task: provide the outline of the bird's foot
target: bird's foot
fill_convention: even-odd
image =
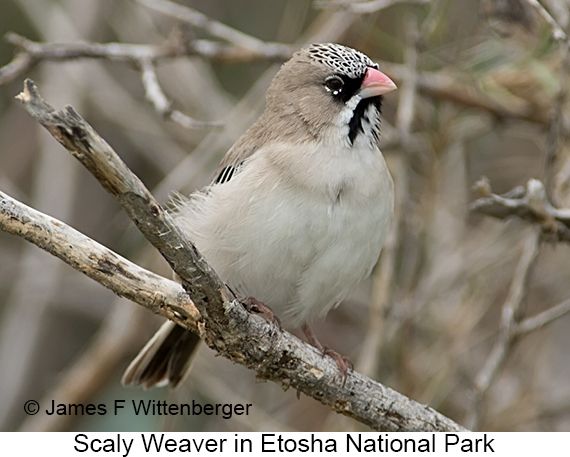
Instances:
[[[266,305],[262,302],[257,300],[250,296],[248,296],[240,301],[249,313],[254,313],[252,312],[263,314],[271,322],[277,325],[280,330],[282,329],[281,321],[271,308]]]
[[[348,357],[344,356],[333,350],[325,347],[323,352],[323,356],[326,355],[330,356],[335,362],[337,364],[342,380],[342,385],[344,388],[349,371],[353,371],[354,366],[352,362]]]
[[[310,328],[306,323],[303,327],[303,330],[310,344],[314,346],[317,350],[323,354],[323,358],[326,355],[330,356],[335,362],[337,364],[341,377],[342,381],[342,385],[344,388],[348,374],[348,372],[353,370],[353,365],[352,361],[348,358],[338,353],[337,352],[322,345],[311,328]]]

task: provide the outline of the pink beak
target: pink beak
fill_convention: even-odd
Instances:
[[[369,66],[361,86],[360,94],[363,99],[384,94],[397,88],[396,84],[387,76],[383,73]]]

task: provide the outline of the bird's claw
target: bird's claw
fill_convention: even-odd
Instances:
[[[253,313],[253,312],[258,313],[265,315],[268,320],[278,326],[279,330],[282,330],[282,326],[280,320],[273,310],[262,302],[257,300],[250,296],[248,296],[241,300],[241,302],[248,312]]]
[[[327,355],[332,358],[337,365],[341,376],[342,381],[342,385],[344,388],[349,371],[353,371],[354,367],[353,363],[348,357],[344,356],[333,350],[325,347],[323,351],[323,356]]]

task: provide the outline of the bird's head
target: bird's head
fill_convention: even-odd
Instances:
[[[384,74],[378,70],[378,65],[361,52],[341,45],[328,43],[311,45],[295,53],[290,60],[283,65],[271,84],[267,96],[267,110],[284,119],[292,117],[298,119],[297,123],[307,129],[316,140],[326,138],[333,141],[338,141],[339,137],[349,145],[354,145],[361,134],[365,141],[376,143],[379,133],[379,113],[382,95],[397,88],[394,82]]]

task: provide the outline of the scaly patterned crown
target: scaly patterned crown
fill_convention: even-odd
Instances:
[[[334,70],[351,78],[358,78],[363,77],[366,72],[367,67],[378,69],[378,65],[364,54],[349,47],[331,43],[325,43],[323,44],[316,44],[310,45],[307,49],[308,53],[316,60]]]

